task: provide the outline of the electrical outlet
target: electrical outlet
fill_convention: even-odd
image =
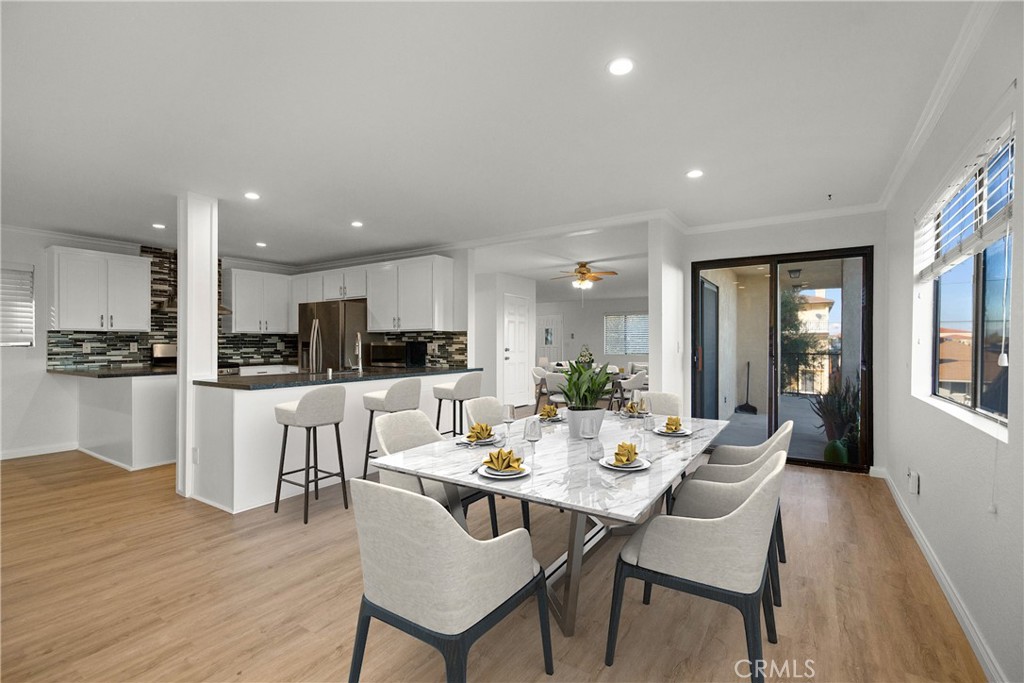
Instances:
[[[915,494],[920,494],[920,477],[919,472],[911,471],[909,475],[908,482],[908,489],[910,493]]]
[[[136,342],[130,342],[130,352],[135,353],[139,352],[138,351],[138,343]]]
[[[91,343],[85,342],[82,345],[82,352],[85,354],[90,354],[92,350],[91,347]]]

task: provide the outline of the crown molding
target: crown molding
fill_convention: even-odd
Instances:
[[[891,174],[879,200],[881,206],[887,208],[894,197],[946,109],[970,62],[982,42],[985,33],[999,6],[999,2],[976,2],[971,5],[960,31],[916,126]]]
[[[142,247],[140,242],[117,240],[80,234],[37,228],[29,228],[6,224],[2,224],[0,228],[6,233],[10,232],[41,237],[45,237],[67,241],[72,240],[95,246],[104,246],[125,249]]]
[[[632,224],[647,223],[658,220],[666,222],[677,230],[686,231],[686,226],[674,213],[667,209],[653,210],[561,225],[539,228],[512,234],[442,244],[433,246],[360,257],[308,264],[297,267],[303,272],[312,272],[435,254],[439,252],[472,249],[490,246],[530,242],[542,238],[548,239],[567,235],[576,232],[620,227]]]
[[[762,227],[790,224],[883,212],[885,208],[879,203],[872,203],[847,207],[769,217],[692,227],[684,231],[687,235],[707,234]]]

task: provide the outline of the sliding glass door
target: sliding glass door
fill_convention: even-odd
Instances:
[[[716,417],[730,421],[716,442],[744,445],[758,444],[788,420],[795,424],[789,454],[790,460],[831,467],[865,471],[871,464],[870,356],[871,247],[852,249],[717,261],[694,264],[693,329],[693,415],[700,417]],[[711,336],[715,339],[714,368],[707,363]],[[715,316],[708,315],[713,302]]]

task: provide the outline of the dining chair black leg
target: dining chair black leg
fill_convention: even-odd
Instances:
[[[446,683],[466,683],[467,679],[467,670],[468,650],[465,644],[459,641],[447,643],[442,652],[444,658],[446,671]]]
[[[536,594],[540,624],[541,635],[545,669],[546,675],[553,675],[553,658],[551,641],[547,599],[547,586],[542,569],[537,581]]]
[[[451,413],[452,423],[451,432],[453,436],[457,436],[457,412],[456,403],[453,399],[452,404],[452,409]]]
[[[318,463],[318,431],[316,427],[312,427],[313,454],[313,463],[315,500],[319,500],[319,475],[320,471]]]
[[[778,642],[771,593],[770,585],[763,586],[761,601],[764,614],[767,636],[769,642],[775,644]]]
[[[364,465],[364,469],[362,477],[365,481],[367,477],[368,469],[368,465],[370,458],[370,449],[373,427],[374,410],[369,410],[369,418]]]
[[[345,473],[340,433],[340,424],[335,422],[334,427],[336,438],[340,475],[342,487],[344,508],[348,509],[347,483]]]
[[[283,425],[283,433],[279,469],[279,473],[276,490],[274,512],[277,514],[279,507],[281,488],[283,477],[288,429],[288,425]]]
[[[496,502],[493,494],[488,494],[487,498],[490,517],[491,530],[492,534],[492,538],[496,538],[499,534],[499,531],[497,519]]]
[[[522,499],[521,504],[521,509],[523,524],[523,528],[529,532],[531,530],[530,523],[530,511],[528,502]]]
[[[356,634],[349,674],[349,683],[358,683],[361,671],[371,618],[366,612],[365,605],[361,605],[358,618]]]
[[[748,652],[748,659],[751,668],[750,675],[751,683],[764,683],[764,672],[760,622],[760,597],[755,594],[743,599],[740,608],[743,617],[745,634]]]
[[[305,460],[304,477],[304,524],[308,524],[309,492],[310,447],[311,432],[311,428],[306,428]]]
[[[437,413],[435,427],[436,431],[440,431],[440,422],[442,410],[443,403],[443,399],[438,399]]]
[[[606,648],[605,661],[606,666],[612,666],[614,662],[618,628],[620,619],[625,577],[625,564],[620,558],[616,563],[611,610]]]
[[[781,505],[777,509],[775,527],[777,548],[778,550],[778,561],[782,563],[787,563],[781,515]]]
[[[653,583],[644,581],[643,600],[643,604],[647,605],[651,605],[651,598]]]
[[[666,514],[671,516],[674,505],[674,499],[672,494],[672,490],[671,488],[666,491],[664,495]]]
[[[777,550],[774,538],[770,542],[769,546],[768,559],[769,581],[773,596],[774,605],[778,607],[782,606],[780,586],[780,580]]]

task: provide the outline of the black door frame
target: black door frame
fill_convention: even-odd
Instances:
[[[778,422],[777,324],[778,310],[778,270],[780,265],[794,262],[851,258],[863,258],[862,312],[861,405],[861,461],[858,465],[844,466],[821,461],[793,460],[800,464],[846,471],[867,472],[873,464],[874,437],[873,426],[873,305],[873,246],[868,246],[697,261],[691,263],[691,405],[694,416],[700,417],[702,406],[698,392],[697,363],[696,350],[699,346],[700,279],[702,271],[756,265],[769,266],[770,279],[769,283],[768,404],[767,413],[770,431]]]
[[[720,391],[718,373],[720,362],[719,352],[720,348],[719,309],[719,286],[703,277],[698,277],[698,291],[695,297],[695,321],[699,321],[698,329],[694,337],[694,366],[693,399],[699,406],[698,412],[700,417],[718,419],[718,395]],[[708,376],[704,372],[704,346],[702,336],[705,312],[704,307],[703,291],[705,286],[714,292],[716,304],[714,312],[715,326],[715,345],[716,371],[714,377],[715,409],[713,415],[705,415],[703,408],[704,404],[705,382]]]

